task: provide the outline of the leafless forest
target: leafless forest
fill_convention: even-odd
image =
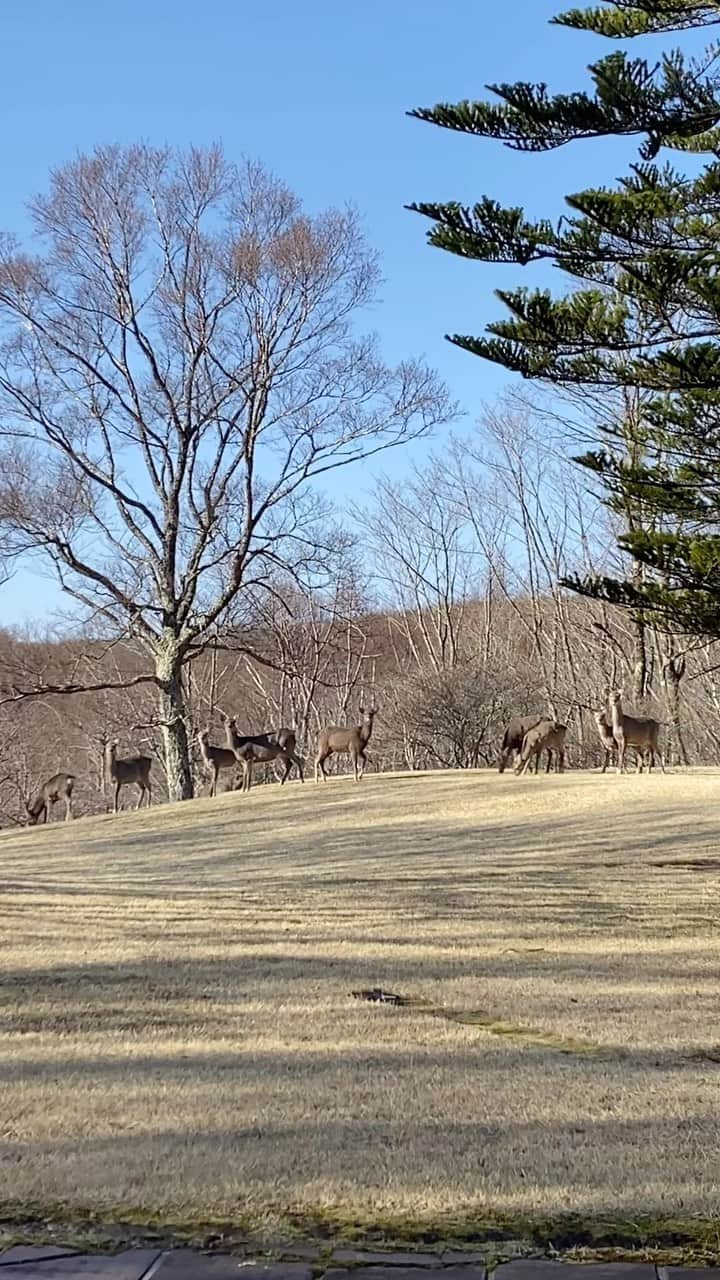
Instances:
[[[586,768],[601,764],[602,752],[592,714],[607,683],[624,687],[626,704],[660,719],[665,759],[674,764],[717,764],[720,759],[720,650],[698,639],[671,636],[644,626],[623,612],[580,599],[557,585],[565,572],[613,564],[616,529],[569,457],[568,422],[518,401],[505,401],[477,424],[446,439],[434,458],[400,485],[382,481],[344,513],[342,532],[330,550],[333,582],[303,588],[290,576],[255,598],[254,616],[219,627],[185,670],[188,738],[207,726],[212,741],[223,742],[221,715],[236,715],[241,733],[294,725],[301,754],[310,758],[322,723],[354,721],[358,706],[371,700],[380,708],[370,749],[371,767],[378,770],[493,767],[505,720],[511,712],[546,711],[569,725],[569,767]],[[78,634],[65,625],[39,640],[7,632],[2,635],[2,821],[7,825],[24,819],[24,802],[42,780],[62,767],[76,773],[77,812],[94,812],[108,807],[107,779],[103,777],[103,741],[117,736],[123,750],[143,750],[154,758],[155,795],[167,797],[162,736],[153,684],[143,679],[143,654],[132,639]],[[196,745],[194,759],[196,794],[207,787]],[[52,694],[53,687],[90,686],[91,692]],[[257,781],[277,777],[272,765],[257,770]],[[328,768],[348,767],[343,757]]]

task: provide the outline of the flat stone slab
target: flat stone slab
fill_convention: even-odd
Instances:
[[[617,1263],[605,1264],[570,1264],[540,1259],[517,1259],[504,1263],[500,1263],[494,1273],[498,1280],[657,1280],[656,1267],[652,1264]]]
[[[443,1267],[438,1256],[433,1267],[393,1265],[389,1263],[383,1266],[356,1267],[351,1270],[332,1268],[324,1273],[321,1280],[436,1280],[486,1280],[487,1274],[485,1266],[471,1265]]]
[[[262,1262],[230,1254],[203,1254],[187,1249],[129,1249],[116,1255],[86,1255],[57,1245],[12,1247],[0,1255],[0,1280],[182,1280],[313,1280],[312,1267],[300,1262]],[[386,1253],[349,1249],[335,1249],[331,1261],[348,1265],[329,1267],[320,1280],[488,1280],[483,1253],[452,1250],[441,1254]],[[720,1280],[720,1269],[682,1268],[629,1263],[583,1264],[527,1258],[498,1263],[490,1280]],[[320,1247],[298,1245],[298,1250],[307,1248],[307,1257],[318,1257],[322,1251]]]
[[[697,1269],[668,1266],[657,1266],[658,1280],[720,1280],[720,1269]]]
[[[154,1280],[155,1272],[153,1265],[161,1256],[161,1250],[131,1249],[117,1255],[81,1255],[71,1251],[63,1252],[59,1249],[33,1247],[24,1250],[26,1257],[12,1256],[15,1250],[9,1250],[0,1256],[0,1280],[68,1280],[72,1277],[78,1280]]]
[[[20,1245],[11,1247],[0,1254],[0,1266],[5,1267],[12,1263],[20,1262],[26,1264],[32,1261],[45,1260],[53,1260],[65,1257],[80,1256],[82,1251],[49,1244],[47,1245],[34,1246]]]
[[[245,1260],[241,1257],[230,1255],[203,1255],[191,1250],[167,1250],[157,1269],[153,1271],[151,1280],[312,1280],[312,1271],[309,1266],[299,1263],[281,1263],[263,1264]],[[4,1279],[0,1269],[0,1280]]]

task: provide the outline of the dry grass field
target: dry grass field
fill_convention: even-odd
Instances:
[[[576,773],[556,778],[451,772],[263,788],[251,793],[0,836],[0,1198],[5,1216],[47,1212],[162,1221],[302,1224],[323,1219],[427,1226],[469,1215],[711,1216],[720,1194],[720,1025],[717,1018],[720,957],[720,773],[623,778]],[[351,990],[376,984],[431,1003],[425,1008],[377,1007],[352,999]]]

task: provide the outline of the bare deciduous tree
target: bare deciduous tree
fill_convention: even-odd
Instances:
[[[243,590],[257,591],[279,571],[305,582],[322,576],[321,504],[314,480],[329,471],[417,436],[454,415],[445,390],[428,368],[412,360],[388,369],[370,338],[357,335],[356,316],[375,296],[378,268],[350,211],[304,215],[295,196],[258,166],[235,167],[216,149],[181,152],[134,146],[100,149],[52,173],[48,194],[31,205],[35,236],[31,254],[5,236],[0,244],[0,533],[11,554],[38,551],[51,560],[63,589],[107,632],[136,638],[147,659],[146,679],[156,686],[170,798],[188,798],[193,792],[183,672]]]

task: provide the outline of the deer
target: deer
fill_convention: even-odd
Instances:
[[[525,734],[519,759],[514,772],[519,775],[526,773],[533,756],[538,760],[543,751],[556,752],[556,771],[564,772],[566,726],[550,720],[542,720]]]
[[[71,820],[73,816],[72,809],[72,796],[75,780],[74,775],[64,772],[59,772],[44,783],[31,803],[26,802],[26,807],[28,818],[28,825],[33,826],[39,823],[48,823],[51,807],[62,798],[65,803],[65,821]]]
[[[598,732],[604,751],[604,762],[600,773],[604,774],[611,759],[617,750],[617,744],[613,736],[612,725],[606,710],[597,710],[593,714]],[[640,753],[636,751],[636,772],[642,772],[643,764]]]
[[[207,729],[199,732],[197,738],[201,754],[206,770],[210,775],[210,796],[214,797],[217,792],[217,782],[220,771],[224,769],[237,769],[239,763],[234,751],[228,748],[212,745],[209,741],[209,732]]]
[[[113,813],[117,814],[119,793],[124,785],[136,784],[139,789],[139,797],[136,809],[140,808],[144,796],[148,807],[151,803],[151,791],[150,772],[152,764],[151,757],[139,755],[122,759],[117,758],[117,739],[106,743],[106,763],[108,771],[115,785],[113,808]]]
[[[315,782],[319,781],[319,774],[326,782],[325,762],[333,753],[345,753],[350,755],[352,761],[355,782],[360,782],[366,762],[366,750],[372,731],[374,718],[378,712],[376,708],[365,709],[360,706],[359,710],[362,717],[361,724],[352,727],[330,726],[323,729],[319,735],[315,763]]]
[[[305,781],[302,761],[295,751],[296,738],[293,729],[281,728],[275,736],[265,734],[245,736],[238,734],[236,718],[232,717],[224,717],[227,747],[232,751],[243,771],[242,792],[248,792],[251,786],[253,764],[264,763],[280,758],[286,766],[281,781],[282,786],[286,780],[294,763],[298,767],[301,782]]]
[[[498,765],[499,773],[503,774],[512,756],[521,752],[524,738],[529,731],[541,722],[542,716],[536,714],[523,717],[513,717],[506,728],[501,746]],[[536,757],[536,771],[540,758]]]
[[[634,747],[647,760],[648,774],[652,770],[657,752],[662,771],[665,772],[664,762],[658,748],[659,722],[651,717],[641,718],[624,714],[622,706],[622,691],[617,689],[609,692],[608,703],[611,716],[612,734],[618,750],[618,764],[617,771],[621,773],[626,772],[625,763],[625,753],[628,746]]]

